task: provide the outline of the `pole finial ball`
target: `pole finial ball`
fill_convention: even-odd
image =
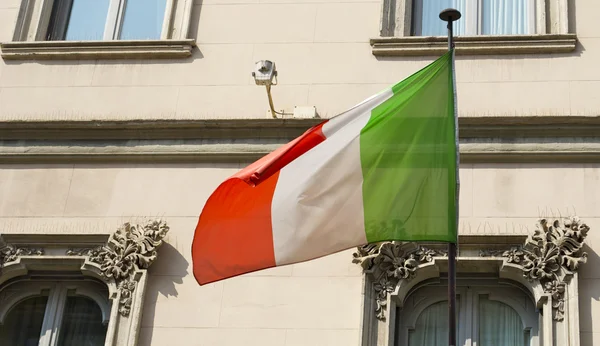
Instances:
[[[439,17],[441,20],[449,22],[455,21],[461,18],[461,13],[457,10],[452,8],[448,8],[440,12]]]

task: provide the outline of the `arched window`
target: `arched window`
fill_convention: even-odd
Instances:
[[[107,287],[99,282],[93,281],[82,282],[74,281],[51,282],[47,281],[23,281],[5,285],[0,290],[0,300],[3,304],[0,308],[0,344],[32,346],[104,346],[110,310]]]
[[[517,287],[495,285],[484,282],[471,281],[462,283],[457,289],[457,325],[458,345],[529,346],[538,346],[538,314],[531,299],[526,291]],[[438,284],[419,287],[409,294],[403,306],[398,308],[396,325],[398,334],[395,345],[402,346],[447,346],[448,330],[448,310],[446,286]]]

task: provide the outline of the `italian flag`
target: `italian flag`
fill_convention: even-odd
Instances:
[[[192,250],[194,276],[199,283],[203,284],[262,269],[309,260],[368,243],[390,240],[456,242],[457,158],[453,71],[453,52],[449,52],[428,66],[399,83],[366,100],[349,110],[310,129],[298,138],[250,165],[222,183],[206,202],[196,227]]]

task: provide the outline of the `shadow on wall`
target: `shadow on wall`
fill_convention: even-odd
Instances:
[[[596,286],[599,281],[597,275],[600,264],[600,257],[590,246],[586,244],[583,249],[587,254],[587,262],[580,268],[579,285],[579,311],[581,343],[582,346],[591,345],[585,342],[587,341],[591,342],[591,338],[585,336],[593,331],[597,332],[594,327],[598,325],[598,321],[594,321],[594,315],[593,311],[598,309],[596,308],[600,303],[600,287]],[[587,273],[585,279],[581,274]]]
[[[144,339],[148,345],[152,345],[152,338],[154,329],[153,324],[156,314],[156,305],[160,295],[169,299],[178,297],[177,285],[182,285],[184,277],[188,275],[189,263],[174,246],[165,242],[158,251],[158,255],[155,263],[148,269],[149,279],[144,304],[140,337],[142,339],[142,334],[146,334]],[[146,333],[142,332],[145,328],[149,329]],[[168,268],[168,271],[160,269]]]

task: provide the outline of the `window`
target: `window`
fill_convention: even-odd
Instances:
[[[149,220],[143,224],[124,223],[110,234],[0,234],[0,345],[83,346],[96,346],[137,345],[145,295],[149,277],[147,270],[157,257],[158,251],[169,229],[165,221],[159,220]]]
[[[439,14],[443,9],[451,7],[457,8],[462,14],[461,19],[454,23],[455,44],[457,54],[477,55],[562,53],[573,52],[576,47],[576,34],[570,33],[569,11],[573,4],[563,0],[382,0],[380,37],[370,39],[372,53],[377,56],[409,56],[430,55],[439,56],[447,50],[447,31],[445,23],[439,19]]]
[[[164,20],[167,0],[55,0],[53,6],[46,40],[53,40],[84,41],[89,40],[115,40],[160,39]]]
[[[196,41],[188,37],[194,0],[16,0],[21,2],[12,41],[0,43],[2,58],[14,60],[117,59],[186,58],[191,56]]]
[[[490,35],[504,35],[535,34],[535,0],[414,0],[413,9],[413,21],[412,34],[418,36],[445,36],[447,32],[445,23],[439,19],[439,13],[444,9],[452,7],[458,9],[462,15],[461,19],[455,23],[455,35],[459,36]]]
[[[503,287],[477,281],[472,281],[457,289],[457,327],[458,345],[487,345],[538,346],[538,313],[534,307],[532,298],[522,289],[515,287]],[[429,285],[418,289],[408,296],[404,308],[399,308],[397,324],[399,336],[395,345],[420,346],[428,346],[447,345],[448,329],[448,318],[447,289],[446,285]]]
[[[5,285],[0,291],[2,298],[3,306],[0,310],[0,344],[32,346],[74,346],[78,345],[99,346],[104,345],[107,332],[108,320],[110,313],[110,305],[108,301],[108,291],[106,285],[93,281],[61,281],[57,282],[39,281],[22,281]]]

